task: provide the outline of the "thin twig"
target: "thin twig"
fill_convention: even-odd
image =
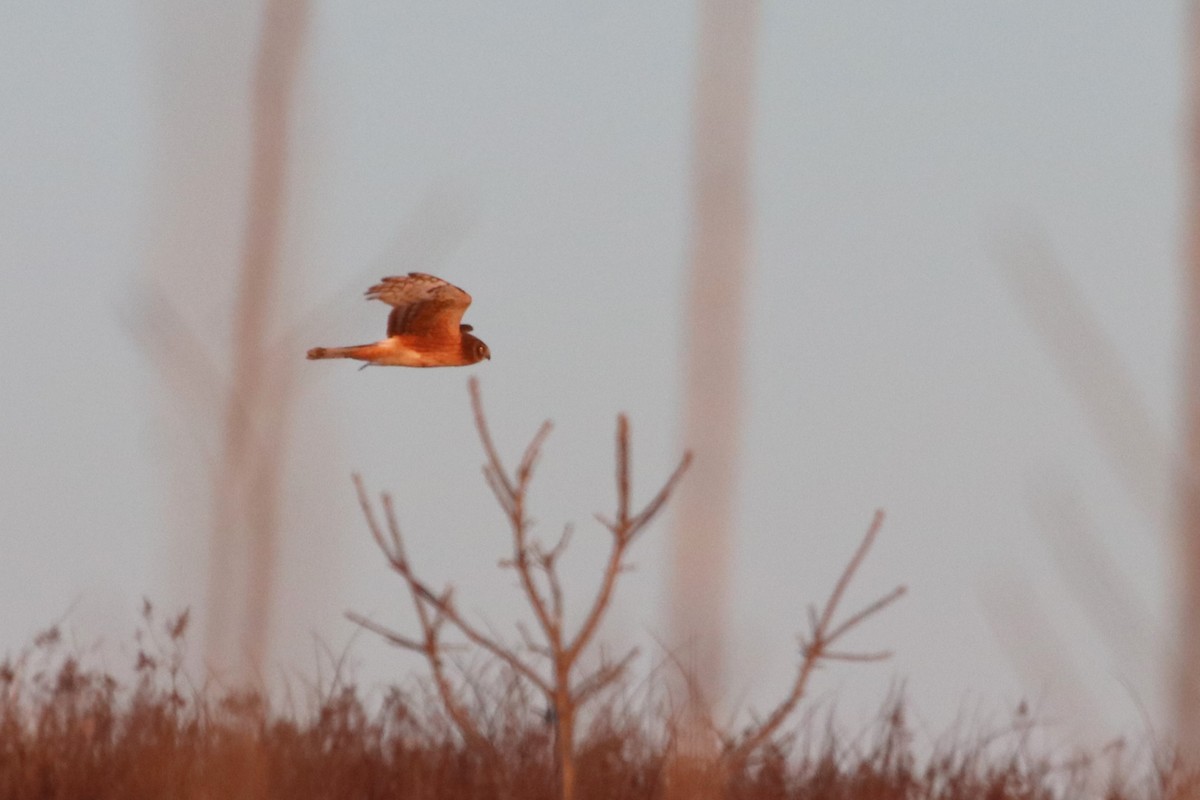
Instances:
[[[427,643],[414,640],[403,636],[386,627],[352,611],[347,611],[345,617],[355,624],[380,636],[393,645],[406,649],[422,653],[426,652]]]
[[[827,645],[832,643],[867,618],[877,613],[903,596],[908,589],[904,586],[897,586],[890,592],[871,603],[855,614],[850,617],[832,631],[825,635],[825,641]]]

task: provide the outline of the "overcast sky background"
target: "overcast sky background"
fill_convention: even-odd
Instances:
[[[936,733],[966,708],[1004,714],[1027,696],[1064,730],[1137,730],[1140,702],[1160,714],[1164,652],[1151,642],[1115,652],[1072,590],[1030,500],[1044,487],[1077,493],[1099,547],[1119,563],[1148,612],[1106,613],[1136,636],[1168,629],[1168,533],[1132,500],[1000,271],[995,244],[1032,219],[1115,345],[1165,438],[1177,428],[1183,10],[1178,3],[1061,2],[763,2],[755,127],[755,248],[750,293],[745,444],[734,574],[730,702],[765,707],[790,681],[806,604],[822,599],[878,506],[889,520],[850,600],[862,601],[904,582],[911,594],[856,636],[855,645],[895,650],[892,662],[826,669],[814,689],[852,718],[876,707],[894,681],[904,680],[920,723]],[[506,549],[503,521],[478,472],[483,458],[469,422],[466,376],[479,375],[499,445],[514,458],[543,417],[556,421],[534,497],[534,513],[547,537],[577,521],[572,590],[592,579],[604,536],[590,515],[612,508],[612,432],[618,410],[633,418],[636,486],[646,498],[679,456],[683,294],[689,226],[689,138],[696,18],[691,2],[317,4],[297,94],[281,309],[282,358],[302,359],[309,346],[367,342],[382,336],[387,309],[362,302],[360,292],[381,275],[425,269],[466,288],[476,299],[467,316],[494,358],[469,370],[357,370],[346,362],[301,363],[289,464],[278,656],[282,674],[311,673],[314,634],[338,650],[353,636],[349,607],[409,629],[413,617],[361,524],[348,474],[394,493],[414,558],[435,580],[454,580],[461,603],[503,629],[517,611],[511,579],[493,568]],[[206,488],[219,392],[194,382],[181,401],[139,343],[149,285],[164,290],[217,366],[228,356],[230,305],[244,212],[248,90],[259,12],[197,2],[80,4],[10,3],[0,28],[0,334],[7,349],[0,385],[0,651],[13,653],[62,613],[84,646],[103,639],[115,664],[128,649],[143,595],[172,610],[202,602]],[[648,664],[664,625],[669,527],[660,523],[643,541],[605,634],[608,643],[643,643]],[[417,663],[361,636],[350,657],[366,685],[401,676]]]

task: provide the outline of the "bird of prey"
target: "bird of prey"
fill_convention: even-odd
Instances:
[[[470,333],[472,326],[460,322],[471,301],[470,294],[444,280],[425,273],[412,272],[405,276],[386,277],[364,293],[368,299],[378,299],[394,307],[388,316],[387,338],[375,343],[347,347],[313,348],[307,352],[307,359],[349,358],[386,366],[429,367],[466,366],[490,358],[490,351],[485,343]]]

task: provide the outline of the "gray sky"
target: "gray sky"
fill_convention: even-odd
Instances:
[[[1166,629],[1166,534],[1132,500],[997,268],[994,245],[1019,220],[1034,220],[1122,356],[1165,437],[1175,428],[1182,9],[1169,3],[950,3],[764,2],[756,128],[756,252],[749,306],[748,412],[736,555],[732,701],[765,706],[789,681],[805,606],[822,598],[877,506],[890,518],[852,596],[860,601],[905,582],[911,595],[857,635],[859,645],[894,649],[892,663],[825,670],[816,690],[852,715],[874,708],[895,679],[905,680],[917,714],[937,731],[965,707],[1005,710],[1027,695],[1065,724],[1138,725],[1135,698],[1157,709],[1162,651],[1109,649],[1067,583],[1055,550],[1030,503],[1041,487],[1076,492],[1099,546],[1119,563],[1153,618],[1128,617],[1129,631]],[[394,492],[416,558],[500,628],[513,616],[511,579],[493,569],[507,542],[478,470],[482,457],[469,424],[465,377],[479,375],[500,446],[514,457],[545,416],[556,420],[534,501],[545,534],[578,521],[572,579],[587,582],[603,539],[590,514],[611,507],[611,438],[617,410],[633,417],[637,484],[646,497],[678,456],[682,297],[688,225],[688,140],[695,20],[690,2],[320,4],[315,15],[298,101],[280,331],[295,331],[288,359],[312,346],[366,342],[382,335],[385,313],[359,299],[378,276],[422,268],[464,286],[476,299],[468,315],[495,358],[471,370],[355,370],[347,363],[304,364],[291,449],[280,657],[292,672],[310,669],[312,633],[339,648],[352,633],[347,607],[406,627],[410,613],[360,523],[348,473]],[[229,293],[238,250],[248,135],[245,105],[257,14],[198,3],[114,3],[99,7],[27,2],[6,8],[0,39],[0,332],[10,347],[0,393],[0,513],[7,543],[0,564],[0,647],[12,652],[78,600],[70,621],[81,641],[128,641],[143,594],[171,609],[199,603],[209,399],[194,385],[187,403],[175,401],[134,336],[146,287],[158,280],[219,365],[228,347]],[[648,642],[663,631],[667,527],[661,524],[647,538],[605,634],[610,642]],[[352,649],[363,680],[378,682],[416,665],[363,637]],[[1082,686],[1094,710],[1070,704]]]

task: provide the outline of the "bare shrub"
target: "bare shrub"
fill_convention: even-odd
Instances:
[[[542,446],[552,427],[548,421],[542,425],[526,449],[515,471],[510,473],[497,452],[487,424],[477,381],[473,377],[469,384],[476,427],[486,455],[484,477],[508,519],[513,555],[502,565],[516,572],[525,599],[537,622],[536,633],[519,625],[520,648],[506,643],[462,614],[450,588],[437,591],[416,574],[406,553],[389,493],[380,495],[387,528],[381,526],[359,475],[353,476],[369,530],[394,571],[405,580],[421,629],[419,638],[404,636],[351,611],[350,619],[379,634],[392,644],[424,655],[444,707],[464,740],[502,774],[504,761],[498,757],[493,740],[483,732],[447,673],[445,632],[453,630],[536,688],[545,700],[554,733],[555,760],[561,799],[574,800],[576,779],[576,724],[580,709],[622,678],[638,651],[634,647],[615,661],[601,655],[595,668],[580,673],[581,656],[588,650],[613,599],[619,575],[627,568],[626,557],[632,544],[661,510],[692,459],[687,453],[651,500],[638,511],[632,508],[629,422],[624,415],[618,416],[616,438],[617,509],[611,518],[598,517],[610,536],[610,548],[598,583],[579,627],[569,631],[564,620],[565,598],[557,563],[570,542],[570,528],[549,548],[531,535],[525,502]]]
[[[616,438],[617,510],[611,518],[597,516],[610,535],[610,550],[580,626],[569,632],[564,623],[565,597],[557,566],[570,541],[570,529],[551,547],[532,537],[525,503],[538,459],[551,426],[545,422],[531,440],[514,472],[507,471],[492,441],[476,379],[468,382],[475,423],[486,457],[484,474],[509,523],[513,555],[501,565],[516,572],[525,600],[537,623],[535,632],[518,623],[519,646],[512,645],[462,614],[451,587],[437,590],[417,574],[407,554],[389,493],[381,493],[382,525],[360,477],[354,476],[358,497],[371,534],[393,570],[404,580],[420,626],[419,637],[406,636],[350,611],[349,618],[397,646],[423,655],[443,706],[467,745],[503,775],[506,762],[496,751],[495,739],[483,729],[448,669],[448,631],[507,667],[513,677],[535,688],[548,706],[547,719],[554,729],[555,766],[561,799],[574,800],[578,765],[577,722],[581,708],[622,679],[637,652],[635,647],[613,661],[601,657],[598,666],[581,674],[580,657],[593,642],[601,620],[609,608],[630,546],[665,504],[692,459],[688,453],[646,506],[636,511],[631,506],[630,432],[627,417],[618,416]],[[724,742],[716,764],[692,747],[696,721],[682,718],[667,723],[674,756],[668,782],[677,796],[681,786],[723,785],[729,775],[741,772],[756,753],[765,750],[804,697],[812,672],[827,661],[871,661],[886,658],[889,653],[856,653],[837,649],[843,636],[899,598],[906,590],[900,586],[846,618],[837,618],[842,597],[882,527],[883,514],[879,511],[822,608],[810,608],[809,632],[800,639],[802,656],[795,680],[783,698],[763,720],[735,736],[725,733],[710,719],[699,720],[703,734]],[[696,676],[683,670],[690,694],[699,694]],[[685,709],[705,708],[703,703],[689,702]]]

